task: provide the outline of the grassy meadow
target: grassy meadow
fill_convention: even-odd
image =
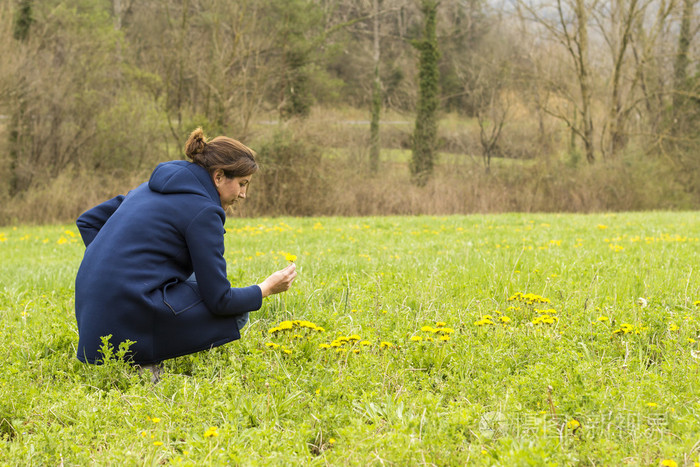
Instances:
[[[120,349],[112,349],[102,366],[85,366],[74,358],[78,338],[73,309],[74,278],[84,249],[74,225],[0,227],[0,465],[222,465],[660,465],[697,466],[700,461],[700,218],[694,211],[607,214],[517,214],[434,217],[304,218],[230,218],[227,224],[226,251],[229,278],[236,287],[256,283],[286,264],[286,255],[296,255],[299,277],[289,292],[267,299],[236,342],[212,350],[167,361],[163,379],[156,385],[119,359]]]

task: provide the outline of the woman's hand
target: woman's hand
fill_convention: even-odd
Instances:
[[[285,268],[274,273],[264,280],[262,283],[258,284],[262,292],[263,299],[267,296],[280,293],[288,290],[297,275],[296,270],[296,265],[293,263]]]

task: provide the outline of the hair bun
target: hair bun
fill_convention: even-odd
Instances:
[[[189,136],[185,144],[185,155],[194,161],[196,155],[200,154],[203,152],[206,145],[204,132],[201,127],[197,127]]]

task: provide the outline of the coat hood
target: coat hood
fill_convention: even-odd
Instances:
[[[159,164],[153,172],[148,183],[149,188],[153,191],[165,194],[177,194],[186,193],[197,194],[208,197],[220,204],[220,198],[212,180],[207,170],[196,164],[185,161],[170,161]]]

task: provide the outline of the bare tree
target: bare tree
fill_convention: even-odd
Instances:
[[[564,96],[574,108],[573,117],[561,109],[550,106],[545,107],[545,111],[565,122],[569,127],[583,142],[587,161],[592,164],[596,158],[595,154],[591,73],[591,66],[589,60],[589,19],[588,12],[596,8],[599,0],[556,0],[550,4],[543,4],[543,2],[527,0],[518,0],[518,4],[522,9],[524,16],[538,25],[554,40],[563,46],[566,52],[570,57],[578,87],[578,97],[564,93]]]
[[[652,135],[657,135],[663,113],[666,84],[665,82],[667,53],[663,51],[664,47],[662,43],[666,37],[670,36],[670,17],[675,8],[676,0],[662,0],[656,3],[654,12],[651,8],[643,9],[640,20],[636,22],[631,39],[631,47],[634,63],[635,80],[639,91],[639,99],[643,113],[639,112],[648,128],[645,132]]]
[[[379,69],[380,63],[380,16],[381,0],[373,0],[373,53],[374,77],[372,89],[371,108],[370,137],[370,171],[374,173],[378,172],[380,152],[380,144],[379,123],[382,103],[381,86],[381,82]]]
[[[682,10],[680,23],[679,27],[677,47],[675,57],[673,70],[674,74],[673,91],[673,105],[674,109],[679,108],[686,99],[684,92],[687,87],[688,71],[688,67],[690,62],[689,55],[692,40],[697,30],[691,29],[691,24],[694,18],[694,11],[697,0],[682,0]]]
[[[510,103],[507,94],[502,91],[501,86],[485,86],[484,89],[479,90],[478,104],[476,108],[476,115],[480,131],[479,134],[482,151],[482,157],[486,173],[490,172],[492,158],[500,154],[498,143],[501,137],[503,128],[507,120],[510,107]]]
[[[593,12],[594,19],[605,41],[609,47],[612,64],[610,83],[610,100],[608,104],[607,126],[608,144],[602,146],[602,150],[613,156],[623,149],[627,140],[625,128],[627,118],[633,107],[623,103],[622,79],[628,67],[625,66],[634,26],[638,21],[642,11],[648,2],[636,0],[614,0],[604,5],[608,6]],[[632,93],[629,89],[628,96]]]

